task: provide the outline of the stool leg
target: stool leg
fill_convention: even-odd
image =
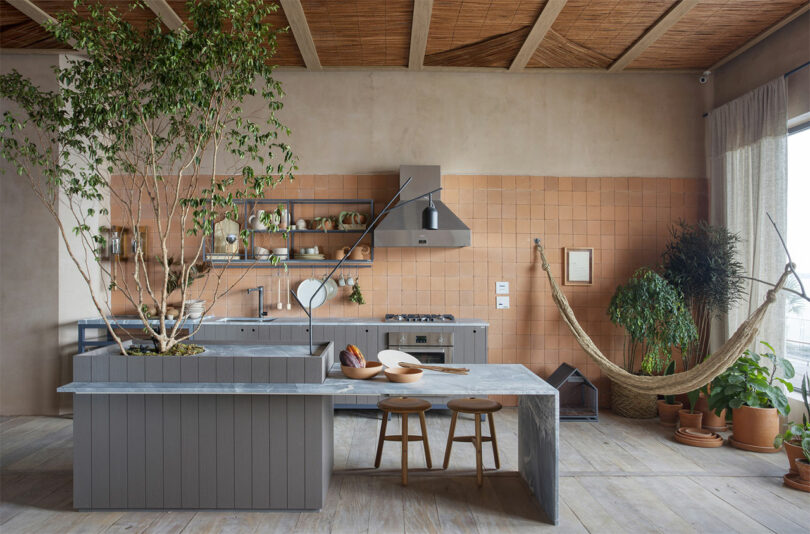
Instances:
[[[454,411],[452,415],[447,442],[443,464],[443,469],[447,469],[448,467],[450,457],[454,434],[456,424],[458,415],[458,412]]]
[[[427,468],[430,469],[432,468],[432,464],[426,426],[425,416],[424,412],[419,412],[420,423],[424,447]]]
[[[402,452],[401,469],[402,473],[402,484],[407,486],[408,473],[407,475],[408,467],[408,414],[401,414],[402,422],[401,421]]]
[[[500,468],[499,456],[496,435],[494,422],[494,418],[493,414],[489,414],[489,423],[490,433],[495,465],[496,469]]]
[[[480,417],[475,417],[475,438],[476,460],[477,483],[479,487],[483,485],[482,460],[482,453],[481,430],[481,422]]]
[[[388,421],[389,413],[385,411],[383,411],[382,421],[376,454],[374,466],[375,468],[379,468],[380,465],[382,452],[384,443],[384,439]]]

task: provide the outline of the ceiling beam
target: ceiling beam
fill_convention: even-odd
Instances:
[[[322,68],[314,42],[300,0],[279,0],[285,14],[302,57],[308,70],[317,71],[323,70]]]
[[[810,10],[810,3],[802,6],[787,16],[752,39],[711,66],[708,70],[714,71],[762,41],[797,18]]]
[[[12,6],[36,22],[41,25],[56,22],[56,19],[48,14],[37,6],[30,0],[5,0]],[[75,48],[75,41],[71,39],[67,44],[68,44]]]
[[[644,52],[647,48],[653,44],[668,30],[673,26],[697,4],[699,0],[682,0],[674,6],[652,26],[628,49],[617,59],[611,65],[608,69],[609,72],[620,72]]]
[[[433,0],[415,0],[413,10],[409,57],[409,70],[422,70],[424,65],[424,60],[431,16],[433,4]]]
[[[167,2],[166,0],[143,0],[150,10],[151,9],[164,25],[172,31],[185,27],[184,23],[171,6]]]
[[[515,72],[523,70],[555,21],[565,5],[567,0],[549,0],[545,5],[520,49],[509,67],[509,71]]]

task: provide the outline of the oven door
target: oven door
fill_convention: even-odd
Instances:
[[[452,347],[435,347],[420,345],[418,346],[389,346],[389,349],[398,350],[410,354],[419,360],[423,364],[429,365],[436,364],[443,364],[452,363]]]

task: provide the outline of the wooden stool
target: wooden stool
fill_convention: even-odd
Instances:
[[[407,486],[408,454],[408,441],[423,441],[427,468],[431,469],[432,465],[429,447],[424,412],[432,407],[427,400],[405,397],[387,398],[379,402],[377,406],[383,413],[382,425],[380,432],[374,467],[378,468],[380,464],[384,441],[402,441],[402,458],[401,462],[402,484]],[[401,435],[385,435],[389,413],[402,415]],[[408,435],[408,414],[418,413],[420,421],[422,435]]]
[[[477,482],[478,486],[482,486],[483,482],[482,455],[482,442],[488,441],[492,442],[494,460],[496,469],[500,468],[493,414],[502,408],[501,404],[492,400],[481,398],[470,398],[466,399],[453,399],[447,403],[447,407],[453,411],[443,465],[443,469],[447,469],[453,441],[474,443],[476,451],[476,460]],[[455,427],[459,413],[475,414],[475,435],[454,437]],[[481,436],[481,414],[489,414],[489,419],[490,436]]]

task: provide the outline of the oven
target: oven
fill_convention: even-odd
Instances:
[[[411,331],[407,332],[388,332],[388,349],[398,350],[412,355],[424,364],[443,364],[452,363],[452,357],[454,341],[454,334],[450,332],[428,332]]]

